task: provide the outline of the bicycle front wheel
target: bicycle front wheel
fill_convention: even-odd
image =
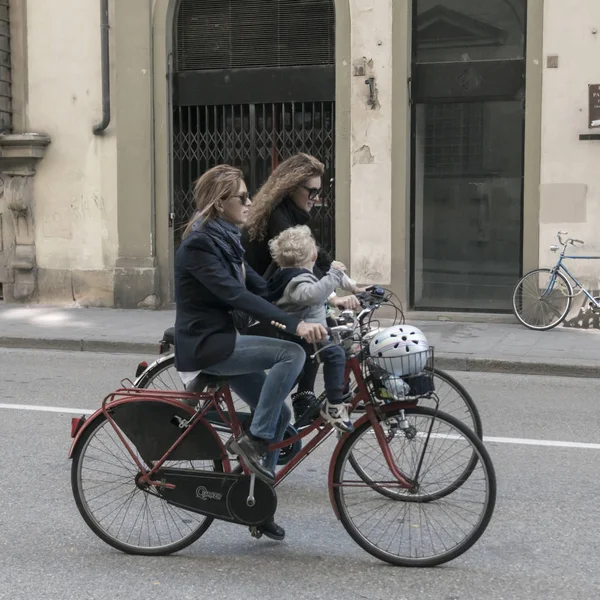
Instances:
[[[547,268],[541,268],[530,272],[523,276],[516,286],[513,295],[513,307],[514,313],[521,323],[530,329],[543,331],[551,329],[560,324],[566,317],[571,307],[573,294],[573,290],[571,284],[563,274]]]
[[[366,551],[380,559],[398,566],[431,567],[452,560],[468,550],[480,537],[487,527],[494,510],[496,495],[496,481],[492,462],[481,441],[456,418],[424,407],[403,410],[407,428],[399,430],[388,427],[388,423],[397,421],[402,409],[398,404],[382,408],[383,417],[379,424],[386,430],[395,432],[385,437],[397,469],[418,484],[417,490],[411,494],[399,486],[388,466],[371,422],[367,421],[346,438],[334,465],[333,486],[333,499],[343,525],[354,540]],[[372,482],[365,481],[357,474],[350,461],[351,456],[367,463]],[[381,493],[382,488],[397,490],[395,499]],[[399,501],[402,493],[411,501]]]

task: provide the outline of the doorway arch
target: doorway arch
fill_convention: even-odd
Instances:
[[[230,51],[194,53],[194,44],[184,39],[177,23],[183,7],[186,19],[194,18],[194,11],[213,9],[225,4],[243,6],[264,4],[261,0],[243,1],[199,0],[155,0],[153,15],[154,104],[155,138],[155,179],[157,222],[156,230],[158,258],[161,275],[161,294],[164,299],[172,298],[172,258],[178,240],[177,233],[190,210],[190,182],[214,162],[232,162],[244,170],[250,187],[256,189],[279,161],[299,151],[312,152],[326,164],[327,176],[335,179],[335,184],[329,187],[324,204],[315,216],[315,233],[325,246],[335,249],[339,258],[349,257],[350,125],[350,12],[348,0],[277,0],[282,5],[328,8],[333,17],[332,47],[328,55],[323,43],[319,45],[315,53],[305,52],[299,57],[298,44],[307,42],[301,34],[295,43],[278,49],[277,56],[269,58],[267,44],[253,60],[262,64],[258,67],[248,58]],[[292,22],[279,19],[277,27],[270,26],[257,34],[259,40],[281,39]],[[263,88],[255,83],[249,91],[240,84],[257,77],[268,84]],[[220,86],[201,89],[204,83],[220,82]],[[316,85],[310,83],[310,75],[319,77]],[[239,21],[229,20],[229,31]],[[295,25],[303,22],[296,12]],[[322,63],[313,65],[315,54]],[[280,81],[268,85],[269,77]],[[194,100],[194,93],[206,95]],[[316,86],[315,98],[309,97]],[[252,123],[255,137],[252,144]]]

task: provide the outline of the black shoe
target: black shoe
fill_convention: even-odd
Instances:
[[[257,526],[257,531],[262,534],[271,539],[277,541],[282,541],[285,537],[285,530],[275,522],[273,518],[272,518],[267,521],[261,525]]]
[[[313,392],[301,392],[292,394],[292,403],[295,422],[299,422],[301,419],[307,412],[312,407],[317,404],[318,400]]]
[[[242,458],[250,469],[254,471],[257,476],[270,483],[275,479],[275,475],[272,470],[267,467],[261,462],[268,449],[268,442],[252,438],[245,432],[238,440],[233,439],[227,444],[228,450]]]

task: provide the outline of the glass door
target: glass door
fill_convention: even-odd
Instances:
[[[525,0],[415,0],[412,97],[413,105],[412,143],[412,300],[415,308],[437,310],[508,311],[511,306],[511,293],[521,270],[525,60]]]

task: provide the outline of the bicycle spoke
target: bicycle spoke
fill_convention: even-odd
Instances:
[[[388,443],[396,467],[408,477],[414,478],[420,465],[417,490],[413,493],[396,485],[370,424],[361,435],[357,435],[347,452],[334,488],[334,497],[340,498],[346,527],[350,527],[365,549],[385,553],[386,560],[419,561],[444,562],[444,556],[452,555],[460,546],[473,544],[473,532],[479,532],[484,514],[489,510],[489,480],[476,447],[450,422],[426,409],[406,411],[406,419],[418,434],[408,439],[402,431],[396,431],[395,435]]]
[[[94,432],[88,441],[78,465],[78,490],[85,511],[98,529],[121,546],[138,550],[167,548],[175,544],[180,544],[203,528],[211,519],[168,504],[156,489],[137,487],[138,470],[131,457],[125,450],[123,443],[109,423],[105,421]],[[211,461],[174,460],[166,462],[163,468],[174,468],[193,471],[202,470],[215,471],[215,464]],[[126,440],[136,457],[145,464],[134,444]]]

